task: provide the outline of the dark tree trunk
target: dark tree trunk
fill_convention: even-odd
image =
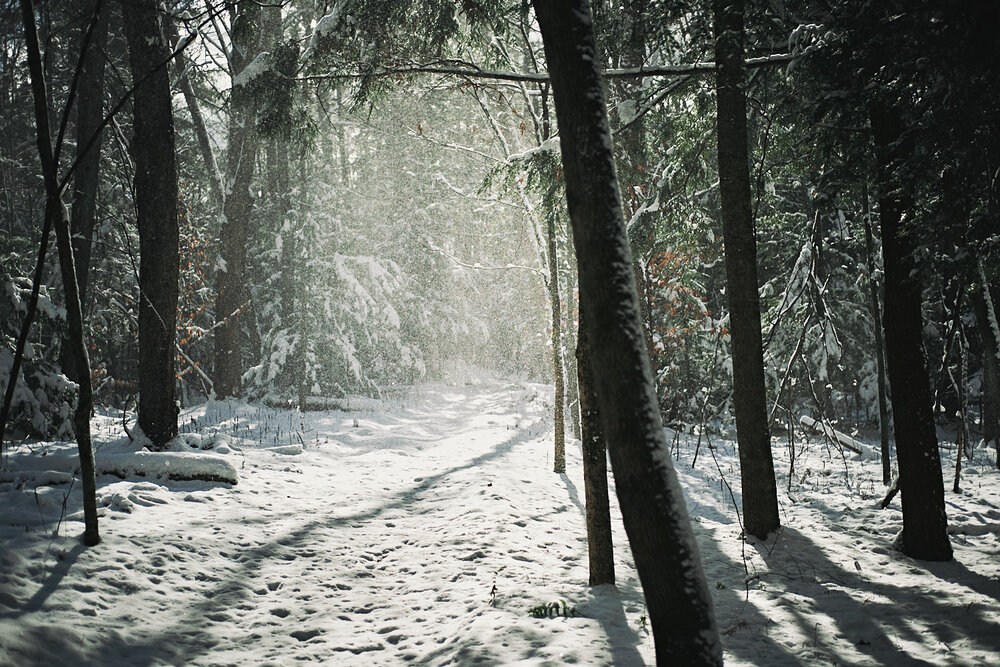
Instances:
[[[248,234],[253,201],[250,189],[257,155],[258,139],[255,129],[254,101],[246,86],[234,85],[231,91],[225,199],[220,237],[221,264],[216,277],[217,294],[215,308],[216,325],[214,343],[215,352],[214,387],[218,398],[240,395],[243,369],[240,332],[243,319],[241,315],[246,296],[244,277]],[[260,4],[245,0],[238,4],[233,22],[233,46],[231,59],[234,81],[259,52],[260,32],[259,28]]]
[[[86,311],[89,279],[91,250],[96,219],[96,199],[100,178],[101,142],[99,137],[87,151],[89,140],[100,131],[100,125],[103,119],[104,75],[106,58],[103,51],[107,36],[108,12],[99,12],[90,37],[86,52],[82,52],[83,59],[78,87],[76,137],[76,169],[72,193],[71,230],[73,240],[76,275],[82,308]],[[79,384],[81,377],[74,364],[70,343],[66,341],[60,355],[60,364],[67,377]],[[89,4],[88,20],[98,6],[99,0],[95,0]],[[86,39],[89,23],[81,28],[81,47]]]
[[[983,356],[984,401],[983,408],[983,437],[986,444],[993,442],[997,450],[997,465],[1000,469],[1000,329],[997,324],[997,317],[989,291],[989,286],[978,254],[972,259],[975,263],[975,279],[972,283],[971,295],[979,333],[982,342]]]
[[[90,366],[83,330],[83,320],[75,269],[68,211],[62,201],[58,181],[58,165],[52,148],[46,87],[38,43],[34,12],[31,0],[21,0],[22,18],[24,25],[29,69],[34,101],[38,146],[47,195],[45,215],[51,226],[55,227],[61,275],[64,285],[66,300],[68,339],[74,358],[74,367],[78,369],[83,380],[79,385],[79,395],[73,418],[74,429],[78,442],[85,522],[84,543],[90,547],[100,542],[96,502],[96,484],[95,463],[89,421],[93,406]],[[10,382],[16,381],[16,375],[12,374]]]
[[[885,276],[885,305],[884,324],[887,367],[892,393],[893,416],[904,527],[897,540],[897,548],[913,558],[941,561],[952,558],[952,548],[948,539],[941,464],[932,412],[930,384],[922,341],[921,288],[913,257],[915,246],[913,231],[904,229],[904,216],[913,206],[896,187],[893,172],[908,156],[910,142],[904,138],[899,112],[877,99],[869,107],[878,171],[879,201]]]
[[[734,402],[741,470],[744,531],[762,539],[779,526],[776,486],[768,425],[758,289],[756,245],[751,204],[746,117],[746,96],[743,63],[744,51],[743,0],[714,0],[716,45],[718,126],[718,161],[727,282],[726,292],[729,305],[733,364]]]
[[[866,189],[865,196],[865,214],[864,221],[866,250],[869,269],[870,306],[874,330],[877,371],[880,447],[882,463],[883,484],[888,485],[891,481],[891,471],[888,402],[885,368],[885,350],[883,338],[883,326],[877,282],[875,275],[876,265],[873,238],[868,212],[868,193]]]
[[[145,0],[122,4],[133,81],[146,80],[135,89],[133,97],[134,133],[131,150],[135,163],[135,195],[140,246],[138,336],[139,342],[139,382],[138,425],[156,449],[163,448],[178,432],[176,395],[175,348],[179,269],[178,190],[175,159],[175,147],[170,85],[166,61],[170,53],[161,26],[156,0]]]
[[[81,69],[77,106],[76,149],[77,168],[74,179],[71,220],[77,281],[82,305],[86,306],[92,241],[96,218],[96,206],[97,192],[100,179],[101,142],[99,138],[86,153],[88,143],[94,135],[99,133],[104,111],[104,76],[106,57],[103,49],[107,39],[108,11],[102,11],[97,21]],[[93,0],[92,8],[101,0]]]
[[[591,363],[594,352],[591,347],[583,308],[579,312],[579,328],[576,352],[581,421],[581,433],[589,558],[589,585],[615,584],[615,572],[607,477],[607,448],[601,424]]]
[[[660,420],[644,340],[627,236],[625,232],[602,81],[589,5],[585,0],[535,0],[534,5],[539,22],[554,96],[570,216],[579,266],[581,308],[586,309],[586,330],[595,353],[591,359],[601,420],[607,438],[623,519],[644,592],[654,637],[658,664],[721,664],[722,655],[710,597],[701,568],[701,561]]]

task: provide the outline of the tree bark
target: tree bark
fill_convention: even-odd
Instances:
[[[595,353],[591,359],[602,425],[607,437],[622,515],[644,592],[654,637],[658,664],[721,664],[722,655],[711,602],[702,571],[700,558],[660,420],[645,346],[629,247],[623,219],[605,99],[589,4],[584,0],[535,0],[534,7],[540,26],[554,96],[570,216],[579,266],[581,307],[587,311],[585,326]]]
[[[973,258],[976,275],[972,283],[971,294],[978,329],[982,343],[983,353],[984,404],[982,417],[984,442],[988,445],[992,440],[997,450],[997,467],[1000,468],[1000,330],[997,323],[997,318],[989,291],[989,285],[977,252]]]
[[[883,336],[883,322],[881,312],[877,281],[875,277],[876,265],[873,238],[870,221],[868,217],[868,194],[866,189],[865,196],[865,213],[864,220],[866,251],[869,268],[870,307],[874,331],[877,374],[880,446],[882,466],[883,485],[889,485],[892,477],[891,471],[888,404],[885,369],[885,350]]]
[[[240,335],[242,320],[239,314],[246,295],[244,279],[248,233],[253,202],[250,188],[257,156],[258,140],[255,125],[254,101],[246,86],[236,85],[236,79],[259,52],[260,31],[259,26],[260,4],[249,0],[238,3],[233,20],[233,44],[231,60],[234,84],[231,90],[225,198],[220,236],[220,260],[216,278],[215,330],[214,347],[215,358],[214,385],[217,396],[221,398],[240,395],[243,369]]]
[[[758,289],[756,241],[752,216],[746,117],[746,98],[743,59],[744,45],[743,0],[714,0],[717,76],[718,135],[718,160],[727,285],[726,292],[730,310],[735,414],[741,469],[744,531],[762,539],[779,526],[776,486],[768,425]]]
[[[548,287],[551,313],[552,355],[554,390],[554,473],[565,473],[565,383],[562,347],[562,324],[561,303],[559,285],[556,228],[556,214],[554,210],[548,210],[544,212],[547,221],[547,247],[549,271]]]
[[[76,274],[82,308],[86,311],[91,251],[96,217],[96,199],[100,176],[101,142],[99,137],[88,151],[88,143],[95,134],[100,134],[103,117],[105,55],[103,51],[107,36],[108,12],[98,12],[86,51],[81,51],[82,62],[78,87],[76,135],[76,171],[74,177],[70,223],[73,242]],[[68,378],[79,384],[82,378],[75,366],[70,342],[66,341],[60,353],[60,366]],[[93,0],[86,15],[89,19],[99,7],[99,0]],[[85,42],[89,24],[81,26],[81,50]]]
[[[75,269],[68,211],[62,201],[58,181],[58,166],[52,148],[47,94],[38,42],[33,5],[31,0],[21,0],[22,18],[25,32],[29,71],[34,101],[38,146],[47,196],[45,215],[50,224],[55,227],[60,269],[65,291],[69,342],[74,358],[74,365],[80,372],[79,396],[73,417],[74,430],[77,437],[83,495],[85,526],[83,541],[88,547],[100,543],[96,502],[96,482],[95,465],[89,421],[93,406],[90,366],[83,330],[83,320]],[[11,382],[16,381],[16,375],[11,374]]]
[[[175,349],[179,270],[178,192],[170,85],[166,63],[170,54],[155,0],[136,1],[122,4],[132,77],[134,81],[146,80],[135,89],[133,96],[134,136],[130,149],[135,163],[135,198],[140,245],[138,334],[139,341],[139,382],[138,425],[156,449],[162,449],[178,433],[176,392]]]
[[[912,209],[912,204],[896,186],[893,172],[909,155],[910,141],[904,136],[899,112],[883,101],[874,99],[869,106],[878,173],[879,201],[885,276],[885,303],[884,326],[887,366],[892,395],[893,416],[903,516],[903,529],[897,539],[897,548],[911,557],[926,560],[943,561],[952,559],[952,548],[948,539],[941,464],[932,412],[930,384],[922,341],[921,288],[913,254],[915,249],[914,230],[904,228],[905,214]]]
[[[607,447],[601,425],[591,362],[594,354],[587,331],[585,311],[581,308],[579,312],[579,329],[576,352],[581,422],[581,433],[589,558],[589,586],[615,583],[615,573],[612,532],[609,505],[607,474]]]
[[[74,179],[71,220],[77,281],[79,288],[81,304],[85,306],[89,282],[89,271],[93,234],[96,221],[96,206],[97,192],[100,179],[101,143],[99,138],[87,152],[87,144],[94,135],[99,133],[104,111],[104,75],[106,58],[104,51],[108,28],[107,11],[100,13],[87,49],[81,71],[77,104],[76,153],[77,168]],[[90,4],[93,9],[100,0],[94,0]]]

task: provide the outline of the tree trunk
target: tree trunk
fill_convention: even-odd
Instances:
[[[876,99],[870,103],[869,109],[878,169],[879,203],[885,275],[885,302],[884,327],[888,372],[892,393],[892,402],[904,528],[897,539],[897,548],[913,558],[938,561],[951,560],[952,551],[947,532],[941,464],[932,412],[930,384],[922,341],[921,288],[913,256],[915,245],[912,230],[904,230],[904,215],[913,206],[896,187],[892,170],[908,158],[910,141],[904,137],[899,113],[886,103]]]
[[[883,324],[880,306],[877,281],[875,277],[876,265],[873,238],[870,221],[868,215],[868,193],[866,189],[865,196],[865,213],[864,220],[866,251],[869,268],[870,305],[875,341],[875,351],[877,370],[880,446],[882,465],[883,484],[888,485],[892,481],[891,468],[889,434],[888,398],[887,393],[885,369],[885,350],[883,338]]]
[[[78,86],[76,137],[76,158],[77,166],[74,178],[72,199],[71,226],[77,282],[80,294],[81,306],[86,310],[91,250],[96,217],[96,198],[100,178],[101,142],[98,138],[88,152],[87,145],[92,136],[100,133],[100,124],[103,119],[104,75],[106,58],[103,51],[107,36],[108,12],[99,12],[90,37],[86,52],[81,55],[83,59]],[[70,343],[66,341],[60,353],[60,365],[68,378],[79,384],[81,377],[73,362],[74,358]],[[98,0],[93,0],[86,15],[88,21],[98,7]],[[81,29],[81,49],[85,42],[89,21]]]
[[[593,375],[590,361],[594,354],[587,331],[584,312],[582,307],[579,311],[579,328],[576,351],[581,421],[581,433],[589,558],[589,586],[615,583],[614,556],[607,481],[607,447],[600,421]]]
[[[983,351],[983,375],[984,397],[982,421],[984,442],[988,445],[992,440],[997,450],[997,465],[1000,469],[1000,330],[983,267],[977,253],[973,259],[975,263],[976,278],[972,285],[971,294]]]
[[[591,359],[601,420],[608,442],[622,514],[646,600],[655,643],[658,664],[721,664],[722,655],[711,602],[701,567],[700,557],[660,420],[644,340],[628,242],[623,219],[605,100],[589,5],[585,0],[535,0],[534,5],[540,26],[555,102],[569,209],[579,267],[581,306],[587,312],[585,324],[594,354]]]
[[[734,402],[741,469],[744,531],[762,539],[779,526],[776,486],[768,425],[758,289],[756,243],[752,216],[746,119],[746,98],[743,65],[744,49],[743,0],[714,0],[717,75],[718,137],[718,158],[727,283],[726,293],[729,305],[733,364]]]
[[[245,0],[237,5],[233,22],[232,72],[234,84],[231,91],[225,201],[220,236],[221,255],[216,280],[215,328],[214,349],[215,354],[214,387],[218,398],[240,395],[243,369],[240,338],[242,319],[240,314],[245,298],[244,274],[249,226],[253,202],[250,188],[257,156],[258,138],[255,129],[254,101],[245,86],[235,85],[237,77],[258,54],[260,4]]]
[[[52,149],[47,95],[36,29],[34,11],[31,0],[21,0],[22,18],[25,32],[29,71],[33,93],[38,146],[47,195],[45,216],[55,228],[61,274],[65,288],[68,334],[68,338],[74,357],[74,365],[80,372],[79,396],[73,417],[73,422],[79,450],[85,524],[84,543],[90,547],[100,543],[96,502],[96,484],[95,463],[89,421],[93,406],[90,366],[83,330],[83,321],[75,270],[68,212],[62,201],[58,181],[58,166]],[[10,382],[16,381],[16,375],[12,374]]]
[[[86,304],[93,233],[96,221],[96,200],[100,177],[101,143],[99,138],[85,154],[87,144],[95,134],[99,134],[104,112],[104,76],[106,57],[103,50],[107,39],[108,11],[99,14],[83,63],[78,87],[79,95],[77,103],[76,152],[77,169],[74,178],[71,221],[77,281],[82,305]],[[91,12],[100,0],[93,0]]]
[[[133,94],[134,137],[130,148],[135,162],[135,197],[140,245],[138,333],[139,343],[139,382],[138,425],[156,449],[161,449],[178,433],[176,393],[175,349],[179,270],[178,190],[175,159],[175,147],[170,85],[166,63],[170,53],[162,30],[156,0],[145,0],[122,4],[132,78],[137,82],[148,76]]]
[[[291,191],[289,142],[287,137],[276,133],[266,139],[265,154],[267,189],[269,196],[269,230],[280,237],[281,243],[278,260],[278,293],[280,301],[280,320],[278,328],[287,330],[292,335],[298,332],[296,304],[298,285],[296,270],[298,261],[297,216],[290,215],[292,204]],[[281,9],[278,5],[263,8],[261,20],[264,41],[274,53],[282,39]],[[280,385],[292,392],[298,393],[298,375],[301,371],[296,350],[302,345],[300,340],[291,361],[282,367]],[[343,140],[342,127],[338,136]],[[286,75],[294,76],[293,70]]]
[[[561,319],[561,302],[559,289],[556,226],[556,211],[547,209],[544,213],[547,220],[547,246],[549,270],[549,278],[548,287],[551,313],[552,355],[554,390],[554,473],[565,473],[565,384],[562,348]]]

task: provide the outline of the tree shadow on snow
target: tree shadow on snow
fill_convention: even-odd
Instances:
[[[26,614],[40,610],[53,592],[57,590],[61,582],[86,548],[82,543],[78,543],[62,556],[52,570],[40,588],[25,602],[20,607],[8,612],[0,613],[0,619],[14,619],[22,617]]]
[[[622,602],[622,595],[614,584],[590,587],[591,600],[584,605],[582,610],[587,617],[598,621],[608,638],[613,658],[613,663],[617,666],[645,665],[645,663],[637,647],[642,644],[643,639],[630,625],[626,616]],[[566,473],[559,474],[567,488],[570,499],[582,514],[586,517],[586,509],[576,486]],[[627,542],[623,548],[629,549]],[[609,492],[614,491],[612,486]]]
[[[976,648],[985,651],[996,650],[984,638],[1000,636],[1000,628],[976,609],[962,609],[962,600],[951,591],[915,591],[905,580],[905,569],[917,574],[939,570],[957,571],[958,564],[931,564],[919,562],[887,549],[884,554],[897,562],[896,570],[889,575],[856,571],[853,563],[848,567],[832,562],[823,547],[793,528],[784,527],[766,543],[759,543],[753,546],[768,566],[768,571],[761,574],[761,580],[781,588],[777,596],[788,599],[789,593],[809,599],[784,605],[807,636],[813,636],[815,646],[827,655],[847,659],[841,652],[846,642],[879,664],[898,664],[901,660],[913,664],[928,664],[906,654],[901,641],[923,646],[925,652],[933,654],[937,649],[936,642],[945,647],[959,639],[980,643]],[[817,617],[839,632],[828,638],[815,621]]]
[[[253,597],[253,587],[260,583],[260,576],[266,565],[294,559],[298,550],[314,544],[318,532],[333,529],[351,529],[355,524],[374,520],[386,513],[412,505],[444,479],[460,471],[476,467],[507,454],[517,445],[534,437],[530,428],[525,428],[509,439],[494,446],[491,450],[464,463],[423,479],[418,484],[394,494],[382,505],[363,512],[340,516],[329,516],[309,521],[290,533],[276,537],[261,545],[240,550],[225,578],[169,625],[151,634],[138,628],[126,638],[118,636],[111,637],[95,651],[104,664],[126,664],[132,667],[144,667],[165,661],[178,664],[187,663],[211,652],[221,640],[212,625],[232,620],[230,614],[238,614],[240,606]],[[470,656],[484,655],[475,637],[467,636],[450,640],[448,650]],[[244,641],[249,645],[256,639],[248,628]],[[297,642],[290,639],[288,644],[294,646]],[[289,632],[299,627],[290,625]]]

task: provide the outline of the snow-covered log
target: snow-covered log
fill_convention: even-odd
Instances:
[[[860,455],[864,456],[864,448],[863,444],[847,435],[809,416],[804,415],[800,417],[800,424],[812,430],[817,433],[825,433],[826,436],[838,443],[842,447]]]

